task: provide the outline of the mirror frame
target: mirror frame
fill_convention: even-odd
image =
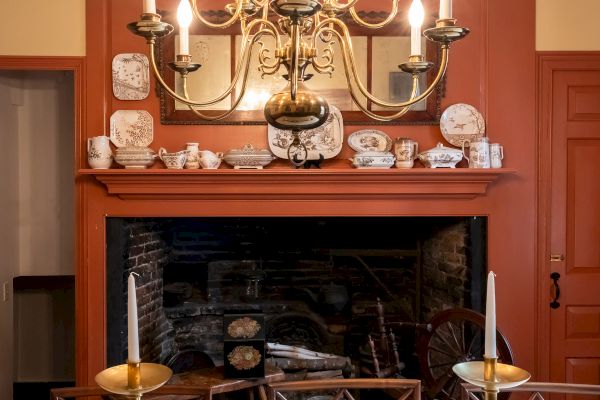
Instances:
[[[174,101],[157,82],[158,94],[160,101],[160,114],[161,124],[168,125],[267,125],[266,121],[262,110],[237,110],[225,119],[214,121],[202,120],[189,110],[176,110]],[[446,75],[442,80],[431,95],[426,99],[426,109],[421,111],[410,111],[399,119],[387,122],[374,120],[360,111],[342,111],[344,125],[438,125],[441,114],[441,100],[445,94]],[[389,36],[410,36],[410,27],[397,22],[407,17],[399,11],[395,22],[381,29],[373,30],[364,28],[356,24],[349,15],[342,16],[343,21],[347,24],[352,36],[367,36],[368,40],[367,81],[367,87],[371,91],[371,73],[372,37]],[[174,59],[175,34],[157,40],[156,47],[157,61],[159,70],[165,81],[170,87],[174,87],[175,73],[166,65],[169,61]],[[431,82],[435,77],[439,64],[441,50],[435,43],[425,39],[427,60],[433,62],[434,66],[427,74],[427,82]],[[235,42],[235,35],[239,35],[237,26],[221,30],[212,29],[196,24],[190,30],[190,34],[197,35],[208,35],[212,34],[231,35],[233,44]],[[389,11],[358,11],[359,16],[366,21],[372,23],[381,21],[388,15]],[[229,14],[222,10],[209,10],[202,13],[213,22],[222,22],[228,18]],[[163,20],[176,26],[175,13],[161,10]],[[436,15],[432,14],[426,16],[424,28],[435,26]],[[223,112],[214,110],[203,110],[204,114],[213,115]],[[231,57],[232,72],[235,68],[235,59]],[[370,100],[367,106],[371,109]]]

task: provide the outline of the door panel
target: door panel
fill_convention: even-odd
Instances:
[[[568,184],[567,213],[567,261],[567,267],[570,272],[591,272],[598,273],[600,264],[600,183],[600,139],[568,139],[568,167],[567,180]]]
[[[560,273],[560,308],[548,310],[550,317],[550,381],[600,384],[600,75],[597,64],[594,70],[575,69],[554,71],[552,76],[551,163],[550,194],[549,253],[546,259],[550,260],[550,254],[564,255],[564,259],[553,262],[548,261],[548,271]]]

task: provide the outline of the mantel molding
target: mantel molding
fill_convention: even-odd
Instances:
[[[226,169],[212,170],[177,170],[159,169],[137,170],[118,169],[100,170],[87,169],[79,170],[79,175],[91,175],[106,187],[109,194],[124,199],[216,199],[239,200],[249,199],[280,200],[284,199],[303,200],[342,199],[353,200],[381,198],[473,198],[485,194],[489,185],[502,176],[517,173],[512,169],[434,169],[418,168],[405,170],[391,169],[386,170],[348,169],[295,170],[289,169],[239,170]]]

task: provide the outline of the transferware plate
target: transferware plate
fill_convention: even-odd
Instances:
[[[144,99],[148,96],[150,89],[149,66],[148,58],[144,54],[138,53],[122,53],[115,56],[112,62],[112,84],[113,92],[116,98],[122,100],[140,100]]]
[[[450,106],[442,113],[440,120],[440,127],[443,137],[452,145],[458,147],[462,147],[463,142],[467,141],[473,141],[485,135],[485,122],[480,112],[474,107],[470,105],[462,103],[458,103]]]
[[[151,115],[145,110],[117,110],[112,115],[110,119],[110,139],[116,147],[136,146],[143,147],[149,146],[153,140],[153,120]]]
[[[340,152],[343,144],[343,119],[340,111],[334,106],[330,106],[330,114],[325,123],[319,127],[312,129],[301,131],[299,135],[300,139],[306,147],[308,151],[308,160],[319,160],[321,154],[324,159],[334,158]],[[277,158],[288,159],[287,151],[293,139],[292,131],[279,129],[269,125],[268,128],[268,142],[271,151]],[[292,152],[292,156],[297,153]],[[303,157],[300,153],[299,157]]]
[[[379,130],[368,129],[353,132],[348,138],[348,145],[357,152],[373,151],[382,152],[389,152],[392,147],[392,140],[387,134]]]

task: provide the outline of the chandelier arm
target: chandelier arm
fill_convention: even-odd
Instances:
[[[252,37],[253,38],[243,42],[241,51],[242,57],[237,65],[233,80],[226,91],[214,99],[203,102],[190,100],[186,97],[182,97],[169,87],[159,73],[154,50],[154,46],[150,43],[150,59],[153,71],[153,72],[161,87],[173,98],[189,106],[202,107],[218,103],[230,95],[237,85],[241,71],[244,66],[247,68],[249,67],[250,57],[248,56],[252,49],[252,45],[261,38],[263,34],[270,34],[274,36],[278,36],[276,31],[274,32],[269,29],[261,29]],[[248,25],[248,31],[255,25],[261,21],[255,20]],[[247,45],[249,41],[251,45]],[[243,35],[246,37],[249,35]]]
[[[359,1],[357,0],[352,0],[345,4],[341,4],[335,0],[331,2],[332,7],[336,10],[339,11],[343,11],[354,7],[354,5]]]
[[[440,65],[438,72],[435,78],[426,90],[421,94],[413,99],[404,102],[392,103],[379,99],[371,94],[364,86],[359,77],[354,60],[354,56],[351,42],[349,38],[348,28],[340,21],[336,19],[330,19],[333,23],[341,28],[344,33],[343,35],[336,30],[330,28],[324,25],[330,21],[328,20],[323,21],[317,31],[324,30],[332,33],[340,39],[341,49],[343,54],[344,66],[348,77],[349,74],[362,94],[378,106],[389,108],[400,108],[412,105],[422,100],[431,94],[444,75],[447,67],[448,59],[448,44],[441,44],[442,51]]]
[[[221,114],[214,116],[210,116],[202,113],[196,109],[192,106],[188,104],[188,108],[196,115],[203,119],[211,121],[219,120],[227,117],[233,113],[236,110],[244,96],[246,91],[248,75],[250,64],[251,63],[247,62],[244,69],[240,91],[239,95],[236,98],[230,109]],[[187,90],[187,84],[184,76],[183,86],[183,90],[185,98],[190,98]],[[252,46],[250,46],[250,55],[248,55],[248,59],[250,59],[251,52]]]
[[[365,21],[360,17],[356,11],[354,6],[350,7],[349,11],[351,15],[355,22],[364,27],[372,29],[378,29],[383,27],[393,21],[397,14],[398,10],[398,0],[392,0],[392,9],[390,13],[386,18],[386,19],[378,23],[369,23]]]
[[[239,19],[242,9],[242,0],[236,0],[236,8],[230,19],[222,23],[213,23],[205,19],[201,14],[197,6],[196,0],[189,0],[193,13],[194,17],[202,23],[209,27],[214,28],[224,29],[229,27],[235,23]]]
[[[360,103],[352,87],[349,84],[349,90],[351,97],[353,101],[361,111],[371,118],[380,121],[384,122],[388,122],[401,117],[406,114],[410,110],[411,106],[407,106],[402,108],[401,110],[394,114],[388,115],[383,115],[377,114],[369,110]],[[413,89],[411,93],[411,98],[417,95],[418,81],[418,76],[413,76]]]

